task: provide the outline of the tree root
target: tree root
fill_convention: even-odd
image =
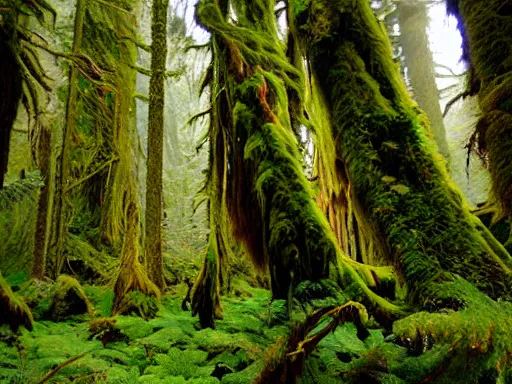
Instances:
[[[295,328],[288,339],[286,347],[283,343],[277,345],[274,351],[272,351],[269,357],[264,371],[256,378],[255,383],[261,384],[268,383],[296,383],[302,372],[305,359],[311,354],[321,340],[340,325],[349,322],[354,322],[357,326],[361,327],[368,321],[368,315],[364,306],[359,303],[353,302],[349,302],[339,307],[328,307],[317,310],[308,316],[306,320]],[[319,331],[312,335],[309,334],[330,316],[331,321]]]

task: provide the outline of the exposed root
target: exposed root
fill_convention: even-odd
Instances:
[[[160,291],[156,285],[149,279],[142,265],[138,259],[138,228],[139,222],[137,209],[134,203],[131,203],[128,208],[127,217],[127,227],[121,253],[121,263],[117,280],[114,288],[115,296],[113,307],[113,315],[134,312],[145,318],[154,314],[156,302],[160,299]],[[145,299],[139,295],[130,294],[133,292],[139,292],[147,298]]]
[[[288,339],[286,346],[281,342],[277,344],[269,357],[264,370],[257,378],[254,382],[259,384],[270,383],[296,383],[301,376],[305,360],[313,351],[321,340],[331,332],[334,332],[337,327],[347,322],[354,322],[358,327],[362,327],[368,319],[368,315],[364,306],[359,303],[353,302],[349,302],[344,305],[337,307],[328,307],[320,309],[310,314],[306,320],[293,329],[291,334]],[[320,330],[312,335],[309,334],[329,317],[332,318],[330,322]]]

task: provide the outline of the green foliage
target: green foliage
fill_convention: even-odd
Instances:
[[[287,333],[287,327],[274,327],[272,331],[265,328],[265,308],[269,298],[268,291],[246,287],[252,295],[242,298],[227,298],[225,305],[226,316],[229,320],[217,321],[218,330],[207,329],[197,332],[198,321],[180,309],[181,298],[169,296],[164,298],[162,307],[154,319],[146,321],[139,317],[125,316],[97,320],[119,331],[122,337],[110,341],[97,335],[91,337],[90,324],[80,316],[64,322],[36,321],[33,332],[23,332],[17,342],[24,352],[21,356],[16,345],[10,346],[7,330],[0,328],[0,381],[28,384],[37,383],[49,370],[75,356],[85,353],[83,357],[62,369],[53,378],[53,382],[67,382],[78,377],[94,377],[95,382],[116,383],[156,383],[179,382],[212,384],[221,381],[233,383],[248,383],[255,377],[261,368],[263,350],[278,337]],[[111,289],[85,286],[83,290],[88,293],[97,310],[98,304],[112,296]]]

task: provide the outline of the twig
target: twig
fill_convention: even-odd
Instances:
[[[443,113],[443,117],[447,117],[446,116],[451,108],[457,101],[470,95],[470,91],[464,91],[456,96],[447,103],[445,109]]]
[[[140,100],[146,103],[149,103],[149,98],[146,96],[142,94],[138,93],[137,92],[134,96],[135,98]]]
[[[63,368],[84,357],[88,352],[84,352],[71,358],[60,364],[48,373],[44,378],[40,380],[38,384],[43,384],[49,380],[51,378]]]
[[[114,162],[120,159],[116,157],[113,158],[102,165],[93,172],[66,188],[65,187],[64,193],[66,193],[88,180],[97,174],[102,170]]]
[[[132,14],[128,11],[111,3],[107,2],[103,0],[94,0],[97,2],[103,5],[113,8],[118,11],[126,14],[130,15]]]

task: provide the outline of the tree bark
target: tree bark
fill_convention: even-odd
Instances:
[[[22,81],[20,68],[9,42],[13,37],[0,26],[0,56],[2,59],[0,62],[0,87],[3,95],[0,101],[0,190],[3,186],[4,178],[7,171],[10,140],[10,135],[17,113],[18,107],[22,94]]]
[[[419,2],[408,3],[404,2],[398,2],[398,14],[400,29],[400,42],[403,50],[404,62],[407,69],[407,75],[414,93],[413,98],[429,118],[431,130],[438,147],[439,151],[445,158],[449,158],[449,153],[448,144],[446,138],[446,131],[439,102],[439,92],[436,83],[434,67],[434,62],[427,35],[428,19],[427,6]]]
[[[510,0],[475,1],[459,0],[449,0],[448,5],[448,10],[460,18],[458,25],[464,40],[464,57],[469,63],[474,72],[474,76],[480,84],[479,99],[482,115],[476,127],[475,133],[470,143],[487,164],[491,175],[491,198],[500,208],[500,216],[512,216],[512,59],[512,8]]]
[[[166,32],[168,0],[154,0],[152,7],[152,48],[148,127],[148,148],[146,194],[145,231],[145,243],[146,259],[149,277],[162,290],[164,285],[162,249],[162,193],[163,139],[165,92],[165,73],[167,50]]]

